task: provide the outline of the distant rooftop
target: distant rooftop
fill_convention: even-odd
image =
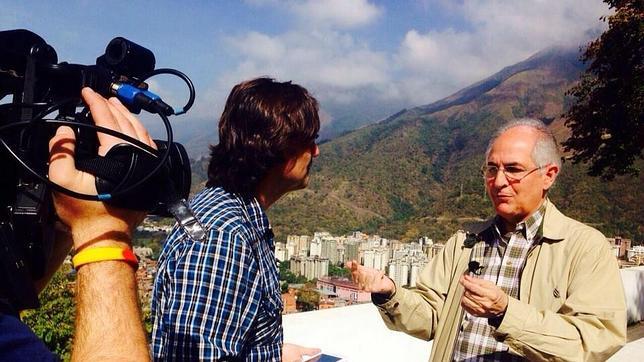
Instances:
[[[347,278],[329,277],[319,277],[318,281],[327,283],[331,283],[337,286],[340,286],[348,288],[357,289],[360,287],[358,285]]]

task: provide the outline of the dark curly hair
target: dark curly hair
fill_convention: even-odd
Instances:
[[[211,157],[208,169],[207,187],[223,187],[226,191],[246,195],[252,195],[260,181],[271,167],[285,161],[287,156],[293,152],[314,142],[320,127],[318,101],[304,88],[290,82],[277,82],[269,78],[258,78],[240,83],[233,88],[228,98],[219,123],[219,144],[210,147]]]

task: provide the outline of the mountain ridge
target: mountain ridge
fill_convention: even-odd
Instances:
[[[361,230],[393,238],[410,240],[423,235],[443,240],[455,230],[464,227],[464,218],[487,218],[494,213],[485,194],[482,179],[478,172],[488,140],[497,128],[509,119],[525,117],[538,118],[547,123],[561,142],[569,135],[562,116],[571,100],[566,92],[577,79],[583,68],[575,51],[552,47],[434,103],[403,110],[381,121],[345,134],[320,145],[321,155],[314,163],[309,191],[289,194],[268,211],[278,238],[293,233],[302,234],[322,230],[339,233]],[[635,205],[642,204],[641,179],[620,178],[610,184],[586,176],[584,166],[566,164],[557,186],[551,193],[553,200],[563,211],[580,220],[599,225],[600,230],[608,234],[618,233],[641,239],[644,233],[639,224],[642,215]],[[379,217],[363,212],[359,213],[354,210],[367,210]],[[625,189],[633,189],[632,193],[619,192]],[[610,224],[605,221],[610,214]]]

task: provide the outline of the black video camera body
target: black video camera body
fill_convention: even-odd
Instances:
[[[155,70],[155,58],[152,52],[124,38],[115,38],[108,45],[104,54],[98,57],[95,65],[59,63],[54,49],[39,36],[27,30],[0,31],[0,100],[11,94],[12,102],[0,104],[0,166],[4,173],[0,181],[0,280],[8,281],[0,284],[0,299],[6,299],[15,310],[34,308],[39,305],[32,281],[42,278],[53,243],[55,217],[51,200],[51,189],[80,198],[101,201],[117,207],[149,211],[155,215],[170,216],[168,209],[171,203],[188,197],[191,176],[188,156],[182,144],[172,142],[172,131],[166,116],[183,113],[191,106],[194,99],[194,88],[191,81],[182,73],[171,69]],[[167,141],[156,141],[157,150],[119,133],[94,126],[87,108],[77,113],[77,109],[81,104],[80,90],[89,86],[104,97],[118,96],[132,113],[139,113],[142,109],[157,114],[163,119],[168,137]],[[48,142],[59,125],[71,126],[77,134],[76,164],[78,169],[94,174],[99,195],[79,194],[51,183],[47,178],[49,153]],[[161,73],[170,73],[181,77],[190,87],[190,99],[182,111],[176,111],[147,89],[146,79]],[[105,157],[97,156],[97,131],[111,134],[126,141],[112,148]],[[58,112],[56,119],[44,119],[53,112]]]

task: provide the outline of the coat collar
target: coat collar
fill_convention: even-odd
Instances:
[[[567,232],[567,227],[568,223],[566,222],[569,218],[562,214],[549,199],[546,199],[546,208],[542,225],[542,233],[543,237],[552,241],[560,241],[564,239]]]
[[[543,238],[553,241],[562,241],[565,237],[565,220],[568,218],[560,212],[548,198],[545,199],[545,209],[540,232]],[[470,239],[474,238],[478,241],[484,240],[483,235],[487,232],[491,232],[494,225],[496,217],[492,217],[487,220],[468,225],[467,231],[468,239],[466,239],[466,244]]]

